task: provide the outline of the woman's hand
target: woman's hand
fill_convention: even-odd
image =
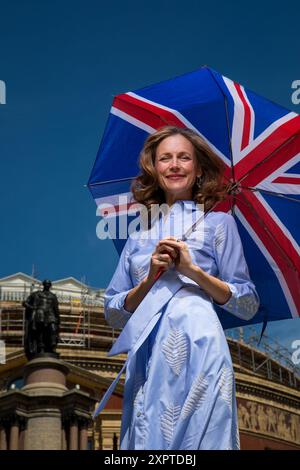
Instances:
[[[231,291],[227,283],[207,273],[200,267],[194,264],[190,255],[188,246],[185,242],[176,240],[175,237],[169,237],[159,242],[158,246],[165,249],[166,247],[172,248],[177,251],[178,255],[174,261],[177,271],[195,281],[214,301],[220,305],[226,304],[232,295]]]
[[[176,270],[180,273],[188,277],[191,272],[194,265],[191,257],[187,243],[181,241],[177,241],[176,237],[170,237],[160,240],[158,247],[163,250],[171,250],[172,248],[173,259],[175,266]],[[176,256],[173,256],[175,252]]]
[[[157,245],[155,251],[152,253],[149,273],[148,278],[149,281],[154,281],[154,280],[159,270],[165,272],[173,265],[175,258],[179,255],[175,248],[169,245],[164,244],[160,243],[164,240],[161,240]]]

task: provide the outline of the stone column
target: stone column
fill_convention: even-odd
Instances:
[[[21,429],[23,430],[20,430],[19,437],[19,450],[24,450],[25,438],[25,431],[26,433],[25,429]]]
[[[70,426],[69,447],[69,450],[78,450],[78,422],[76,417],[74,417],[71,419]]]
[[[25,441],[26,431],[26,420],[22,417],[20,417],[19,420],[19,426],[20,424],[19,431],[19,450],[24,450]]]
[[[18,450],[19,448],[19,424],[17,420],[17,418],[13,418],[10,425],[9,440],[9,450]]]
[[[62,440],[61,449],[63,450],[67,450],[67,439],[66,434],[65,423],[62,428],[61,434],[62,436]]]
[[[79,445],[79,449],[82,450],[87,450],[88,444],[88,423],[84,421],[83,420],[80,424],[80,428]]]
[[[98,423],[98,431],[99,429],[98,436],[98,450],[103,450],[103,423],[102,419],[101,414],[100,414],[97,419]],[[97,428],[96,429],[97,431]]]
[[[5,427],[2,425],[0,425],[0,450],[7,450],[7,439]]]

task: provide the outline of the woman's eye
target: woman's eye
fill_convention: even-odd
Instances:
[[[185,160],[189,160],[192,158],[188,155],[183,155],[178,158]],[[170,159],[170,157],[166,156],[162,156],[164,157],[159,157],[161,158],[158,160],[163,161]]]

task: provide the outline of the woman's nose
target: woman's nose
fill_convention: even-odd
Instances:
[[[170,161],[170,168],[177,168],[179,167],[179,163],[177,158],[175,157],[173,157]]]

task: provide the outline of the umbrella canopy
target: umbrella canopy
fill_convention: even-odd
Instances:
[[[127,203],[119,206],[115,195],[129,195],[131,181],[139,172],[138,162],[139,154],[148,135],[164,125],[172,125],[191,128],[204,138],[226,165],[225,178],[232,182],[226,200],[218,204],[214,210],[232,213],[235,217],[242,240],[251,278],[255,284],[261,300],[260,312],[248,323],[230,315],[216,306],[217,311],[224,328],[240,326],[245,324],[299,317],[300,313],[300,136],[300,116],[258,95],[206,66],[196,71],[131,92],[115,96],[97,157],[88,184],[90,190],[97,204],[107,201],[115,205],[116,212],[121,216],[128,208]],[[119,253],[124,244],[124,240],[114,240]]]

